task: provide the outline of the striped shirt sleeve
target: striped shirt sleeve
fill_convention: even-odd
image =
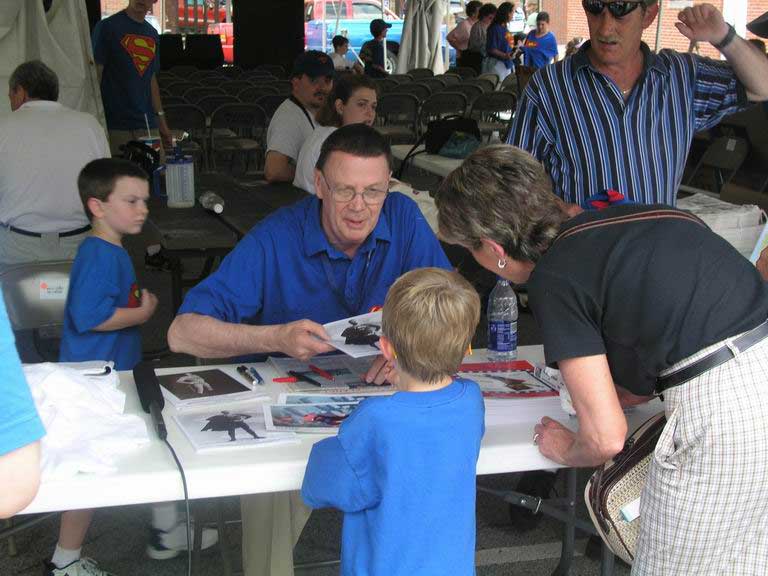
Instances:
[[[546,135],[548,131],[542,124],[545,120],[541,113],[538,96],[534,89],[535,84],[532,78],[525,90],[518,104],[512,127],[508,136],[507,143],[527,151],[541,162],[545,160],[551,147],[551,142]]]
[[[738,79],[730,65],[724,62],[693,55],[695,67],[695,78],[693,98],[696,131],[708,129],[719,123],[723,117],[735,113],[749,105],[744,87]]]

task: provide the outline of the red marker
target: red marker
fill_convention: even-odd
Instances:
[[[334,376],[328,372],[315,365],[310,364],[309,367],[312,371],[324,378],[330,381],[335,381]]]
[[[273,378],[273,382],[282,383],[294,383],[298,382],[298,378],[291,376],[287,377],[283,377]]]

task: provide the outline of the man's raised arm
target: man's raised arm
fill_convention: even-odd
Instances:
[[[719,49],[732,67],[735,74],[746,90],[750,101],[761,101],[768,100],[768,59],[745,40],[732,32],[730,27],[724,20],[718,9],[710,4],[702,4],[690,8],[686,8],[678,14],[679,21],[676,26],[680,32],[690,40],[695,41],[705,41],[709,42]]]

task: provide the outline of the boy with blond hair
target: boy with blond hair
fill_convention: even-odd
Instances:
[[[394,365],[396,393],[391,396],[367,398],[340,427],[338,436],[319,441],[312,449],[302,488],[302,498],[311,507],[336,507],[344,512],[342,540],[342,575],[474,575],[475,531],[476,464],[484,429],[484,409],[481,391],[475,382],[455,377],[479,321],[480,299],[470,284],[457,273],[430,267],[407,272],[390,287],[383,309],[381,348],[386,359]]]

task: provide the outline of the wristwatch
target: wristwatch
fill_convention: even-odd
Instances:
[[[730,24],[728,24],[728,31],[723,40],[718,43],[712,45],[720,51],[721,51],[729,45],[733,40],[736,35],[736,31],[734,27]]]

